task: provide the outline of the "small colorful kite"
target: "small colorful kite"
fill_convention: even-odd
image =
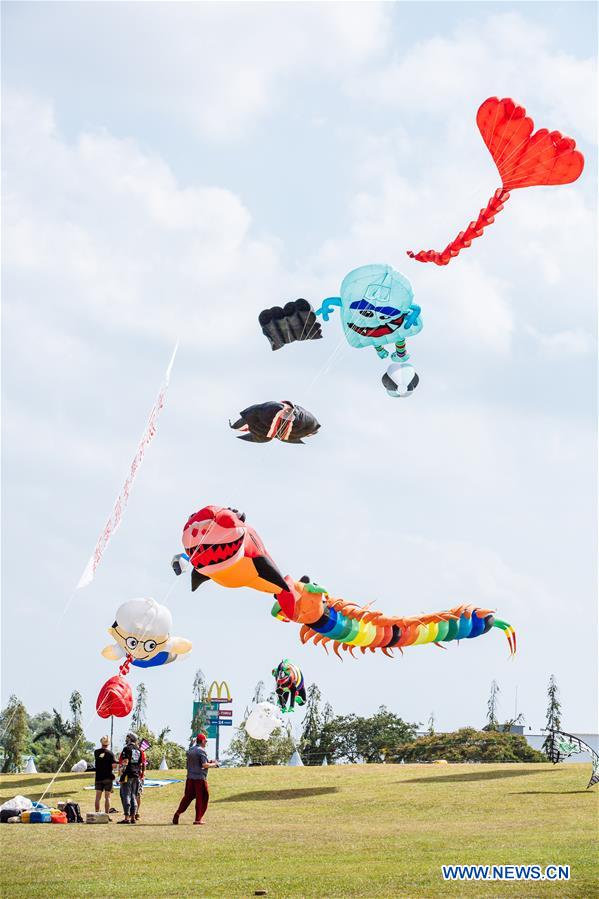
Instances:
[[[279,664],[272,672],[276,682],[276,692],[280,708],[283,713],[293,711],[296,702],[299,707],[306,702],[306,694],[303,675],[301,669],[292,663],[287,659],[283,659]]]

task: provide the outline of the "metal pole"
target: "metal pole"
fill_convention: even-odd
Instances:
[[[113,747],[113,735],[114,721],[114,717],[112,714],[111,718],[111,722],[110,739],[111,751]]]
[[[217,722],[216,729],[216,746],[215,750],[216,756],[215,754],[216,761],[219,761],[219,740],[220,726],[219,722]]]

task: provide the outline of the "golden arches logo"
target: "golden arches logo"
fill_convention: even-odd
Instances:
[[[215,679],[211,684],[208,691],[208,700],[212,702],[233,702],[228,684],[224,681],[219,683]]]

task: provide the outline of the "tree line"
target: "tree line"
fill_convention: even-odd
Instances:
[[[305,765],[321,765],[325,763],[363,763],[431,761],[437,759],[452,761],[523,762],[546,761],[546,755],[530,747],[524,736],[511,732],[514,725],[524,721],[522,714],[500,723],[498,716],[500,687],[493,680],[484,723],[480,728],[466,727],[452,733],[435,733],[434,714],[430,714],[426,734],[418,736],[421,722],[408,722],[382,705],[374,714],[365,717],[354,714],[336,715],[329,703],[322,704],[321,691],[315,683],[309,687],[299,741],[293,739],[290,721],[267,741],[253,740],[245,731],[243,724],[238,728],[229,748],[228,757],[232,764],[247,765],[286,764],[297,749]],[[555,677],[551,675],[548,687],[547,729],[560,729],[561,709]],[[268,701],[277,702],[274,693],[265,698],[263,682],[259,682],[254,692],[253,702]],[[244,721],[250,712],[246,709]],[[546,737],[544,749],[549,745]]]
[[[315,683],[310,686],[299,738],[292,736],[292,717],[266,741],[253,740],[245,731],[244,725],[251,707],[245,709],[242,725],[236,729],[224,762],[233,765],[263,765],[286,764],[297,749],[305,765],[321,765],[325,762],[365,763],[429,761],[442,758],[448,761],[543,761],[545,756],[530,747],[523,736],[511,732],[512,726],[523,721],[522,715],[500,723],[498,713],[500,688],[493,680],[487,706],[485,723],[480,728],[466,727],[452,733],[435,733],[434,713],[429,716],[426,734],[418,736],[421,722],[408,722],[382,705],[370,716],[335,714],[329,702],[323,703],[321,691]],[[65,770],[81,758],[92,762],[94,745],[85,736],[82,723],[82,698],[77,690],[69,698],[69,714],[65,717],[55,709],[31,715],[15,695],[0,714],[0,751],[3,772],[20,771],[27,756],[33,756],[38,771],[55,772],[65,762]],[[169,768],[185,768],[186,747],[169,739],[171,729],[168,725],[156,732],[150,729],[147,720],[147,687],[142,682],[137,686],[130,728],[149,743],[148,767],[155,769],[165,757]],[[209,701],[206,678],[199,669],[195,675],[192,690],[195,712],[190,721],[190,742],[199,731],[206,730]],[[546,729],[560,729],[561,707],[555,676],[551,675],[547,691],[548,701],[546,719]],[[267,700],[276,704],[275,693],[267,693],[261,680],[253,691],[252,704]]]
[[[12,694],[6,706],[0,713],[0,756],[2,773],[21,771],[28,757],[33,757],[38,772],[56,772],[64,763],[64,770],[69,771],[72,765],[82,759],[92,764],[95,744],[86,738],[82,723],[82,697],[78,691],[74,691],[69,698],[70,715],[65,716],[56,709],[29,715],[23,702]],[[164,757],[169,767],[178,768],[185,767],[186,748],[168,739],[171,730],[168,725],[155,734],[149,727],[146,719],[147,689],[141,682],[137,687],[129,730],[134,730],[140,739],[146,739],[150,746],[146,753],[149,768],[158,768]],[[111,724],[107,720],[102,726],[109,728]]]

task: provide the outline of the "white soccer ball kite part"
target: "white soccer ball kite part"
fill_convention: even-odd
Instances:
[[[407,397],[412,395],[419,383],[419,377],[414,368],[410,364],[404,363],[395,363],[390,365],[382,378],[382,382],[389,396],[396,398]]]

